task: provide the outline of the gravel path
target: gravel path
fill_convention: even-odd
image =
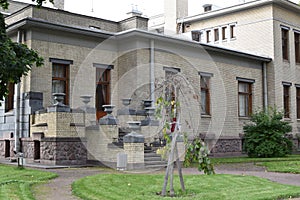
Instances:
[[[60,176],[56,178],[51,180],[47,183],[42,185],[39,185],[36,187],[34,189],[35,198],[38,200],[80,200],[77,197],[72,195],[71,185],[75,180],[88,176],[95,175],[101,173],[107,173],[110,171],[98,168],[65,168],[63,169],[48,169],[45,171],[53,172],[59,175]]]
[[[72,182],[80,178],[97,174],[102,173],[111,173],[112,171],[108,169],[94,168],[67,168],[63,169],[47,169],[47,170],[58,174],[60,176],[57,178],[52,180],[44,185],[40,185],[34,189],[35,196],[37,200],[78,200],[78,198],[72,195],[71,186]],[[251,163],[244,163],[240,164],[229,164],[219,165],[215,166],[215,170],[217,174],[225,174],[248,175],[257,176],[268,179],[272,181],[281,183],[300,186],[300,174],[290,174],[282,173],[266,172],[264,167],[257,166]],[[194,168],[183,168],[183,174],[199,174],[198,170]],[[163,170],[156,173],[164,172]],[[297,200],[300,200],[298,197]]]

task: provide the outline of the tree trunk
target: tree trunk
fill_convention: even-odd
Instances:
[[[164,183],[161,195],[164,196],[166,196],[166,189],[168,181],[168,178],[170,174],[170,195],[174,195],[173,179],[174,161],[174,153],[176,145],[177,135],[178,137],[178,133],[179,132],[175,131],[173,136],[172,138],[171,147],[168,159],[168,165],[166,171]]]
[[[184,182],[182,171],[181,164],[179,158],[178,150],[177,148],[177,144],[176,142],[175,151],[176,163],[178,170],[180,180],[181,188],[183,192],[185,191],[185,187]]]

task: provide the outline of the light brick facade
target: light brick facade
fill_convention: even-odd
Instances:
[[[271,1],[261,0],[246,3],[227,8],[207,12],[194,16],[183,18],[185,30],[184,28],[185,35],[190,34],[194,31],[201,33],[200,42],[217,46],[221,46],[246,52],[250,52],[259,55],[264,55],[272,58],[272,62],[268,63],[266,67],[267,73],[266,72],[268,96],[267,97],[269,106],[275,106],[281,110],[284,110],[283,83],[285,82],[291,85],[289,91],[290,98],[289,101],[289,109],[290,107],[289,117],[284,119],[292,123],[294,136],[298,133],[300,125],[297,118],[297,111],[296,94],[296,87],[299,83],[300,73],[299,63],[295,63],[295,42],[294,33],[300,30],[300,6],[288,1],[278,0]],[[283,60],[282,51],[282,35],[281,30],[284,26],[288,31],[288,61]],[[215,42],[214,35],[214,29],[219,29],[219,39]],[[230,25],[235,25],[234,32],[234,37],[230,37]],[[222,27],[226,27],[226,39],[223,40],[222,31]],[[211,30],[211,41],[207,43],[207,31]]]

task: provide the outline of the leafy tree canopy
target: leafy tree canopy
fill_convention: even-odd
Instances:
[[[39,66],[43,65],[43,58],[39,57],[38,53],[33,50],[28,48],[26,45],[14,42],[7,36],[6,31],[6,27],[3,14],[0,12],[0,100],[3,100],[8,93],[7,87],[8,83],[19,83],[20,79],[23,75],[27,75],[30,70],[31,70],[32,66]],[[0,0],[0,7],[5,10],[9,5],[8,0]],[[41,6],[45,0],[32,0],[37,2],[37,6]],[[49,1],[53,3],[53,0],[49,0]]]

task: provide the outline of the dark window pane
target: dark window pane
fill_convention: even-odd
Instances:
[[[205,77],[201,76],[200,79],[201,95],[201,114],[211,115],[210,114],[210,94],[209,83],[210,77]]]
[[[288,35],[289,31],[285,29],[282,29],[282,56],[284,60],[288,60],[289,58],[289,57],[288,50],[289,52],[288,45]]]
[[[238,106],[239,112],[239,116],[244,117],[248,117],[252,112],[252,84],[250,83],[243,82],[239,82],[238,85],[238,94],[239,108]]]
[[[295,38],[294,36],[295,42],[295,59],[296,63],[300,63],[300,34],[298,33],[296,33],[294,34]]]
[[[285,118],[289,118],[290,116],[289,117],[290,109],[290,96],[289,92],[290,86],[284,86],[284,96],[283,94],[284,102],[284,116]]]

